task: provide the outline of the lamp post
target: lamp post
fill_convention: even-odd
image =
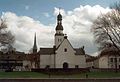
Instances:
[[[117,74],[117,53],[115,53],[115,71]]]

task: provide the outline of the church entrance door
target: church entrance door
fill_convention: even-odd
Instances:
[[[69,67],[67,62],[64,62],[63,65],[63,69],[67,69]]]

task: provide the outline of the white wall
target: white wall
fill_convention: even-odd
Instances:
[[[72,47],[69,43],[67,39],[66,38],[56,52],[56,68],[63,68],[63,63],[66,62],[69,64],[69,68],[75,68],[75,65],[79,65],[80,68],[85,68],[86,66],[86,64],[85,55],[75,55],[75,52]],[[67,52],[64,52],[65,47],[67,50]]]
[[[75,64],[79,65],[79,68],[86,68],[86,60],[85,55],[74,55],[75,57],[74,66]]]
[[[28,66],[26,65],[31,66],[31,62],[26,60],[23,61],[23,66]]]
[[[49,64],[50,68],[54,68],[54,55],[42,55],[41,53],[40,58],[40,68],[45,68],[47,64],[48,66]]]
[[[55,44],[57,48],[59,45],[60,45],[64,38],[64,35],[59,35],[55,36]]]
[[[91,62],[86,62],[86,67],[88,67],[92,68],[93,65],[94,67],[93,61],[89,61]]]
[[[106,55],[99,58],[99,68],[108,68],[108,56]]]

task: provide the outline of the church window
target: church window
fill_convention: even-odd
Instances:
[[[62,39],[59,40],[62,41]]]
[[[63,39],[58,39],[58,42],[61,42],[62,40]]]
[[[66,49],[65,47],[64,52],[67,52],[67,48]]]

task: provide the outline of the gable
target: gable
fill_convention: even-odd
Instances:
[[[64,52],[65,49],[67,49],[67,52],[71,52],[75,53],[75,51],[68,39],[64,39],[63,41],[59,46],[56,51],[57,52]]]

